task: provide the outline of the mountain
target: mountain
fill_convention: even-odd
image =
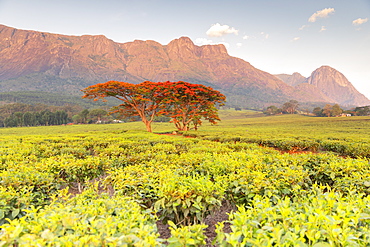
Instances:
[[[312,72],[311,76],[307,78],[304,77],[298,73],[293,73],[292,75],[282,74],[274,75],[289,85],[293,86],[297,89],[319,96],[327,102],[333,103],[337,103],[344,106],[359,106],[370,105],[370,101],[364,95],[357,91],[354,87],[343,74],[333,68],[326,66],[321,66],[321,67]]]
[[[326,95],[313,93],[316,87],[309,91],[305,88],[300,88],[295,81],[289,85],[278,78],[268,73],[257,69],[244,60],[228,55],[226,48],[222,45],[212,45],[196,46],[187,36],[176,39],[165,45],[150,40],[146,41],[137,40],[125,43],[118,43],[111,40],[102,35],[93,36],[89,35],[71,36],[34,31],[22,30],[0,25],[0,92],[35,91],[42,91],[73,95],[81,95],[80,90],[95,83],[114,80],[138,83],[146,80],[155,81],[176,81],[180,80],[207,85],[219,90],[225,94],[229,105],[257,109],[273,104],[280,104],[292,99],[302,102],[328,102]]]
[[[363,94],[359,93],[343,74],[336,70],[328,66],[322,66],[314,71],[308,79],[307,77],[307,83],[316,87],[328,97],[334,100],[334,102],[338,103],[342,105],[354,105],[359,106],[370,105],[370,101]]]
[[[301,83],[305,82],[306,78],[299,73],[296,72],[291,75],[287,74],[280,74],[274,75],[286,83],[291,86],[295,86]]]

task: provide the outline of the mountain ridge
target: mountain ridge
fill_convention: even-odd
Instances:
[[[139,83],[146,80],[155,81],[184,81],[205,84],[223,92],[228,98],[228,104],[249,108],[259,108],[293,99],[304,102],[326,102],[331,98],[327,94],[314,93],[316,89],[310,93],[303,86],[290,85],[277,77],[254,67],[250,63],[239,58],[230,56],[224,45],[211,45],[197,46],[187,36],[172,40],[166,46],[151,40],[144,41],[140,40],[124,43],[118,43],[102,35],[92,35],[72,36],[17,29],[0,25],[0,88],[1,92],[14,91],[39,91],[60,92],[78,95],[81,89],[93,84],[110,80],[126,81],[132,83]],[[359,93],[351,89],[352,100],[348,97],[346,104],[354,102]],[[343,94],[349,93],[341,90]]]
[[[299,89],[307,91],[312,91],[312,93],[319,95],[324,99],[329,102],[338,103],[345,106],[350,105],[354,105],[361,106],[369,104],[369,100],[354,87],[342,73],[327,65],[324,65],[319,68],[313,71],[310,76],[306,78],[296,72],[291,75],[285,74],[281,74],[275,75],[280,79],[287,83],[287,84]]]

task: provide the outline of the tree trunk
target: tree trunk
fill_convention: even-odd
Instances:
[[[151,121],[143,121],[146,127],[146,129],[148,132],[152,132]]]

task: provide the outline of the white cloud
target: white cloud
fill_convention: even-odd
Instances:
[[[291,42],[294,42],[299,40],[300,38],[301,37],[296,37],[292,39]]]
[[[328,15],[335,12],[335,9],[333,8],[325,8],[325,9],[318,11],[311,16],[308,20],[310,22],[317,22],[315,21],[319,18],[324,18],[328,17]]]
[[[249,36],[245,35],[246,36],[243,36],[244,41],[245,40],[249,39]]]
[[[239,49],[242,45],[242,43],[237,43],[236,45]]]
[[[308,25],[304,25],[300,27],[299,30],[302,30],[310,26]]]
[[[214,24],[213,24],[210,29],[206,32],[207,35],[211,37],[219,37],[223,36],[227,34],[233,34],[238,35],[238,29],[237,31],[234,27],[230,27],[227,25],[222,25],[218,23]]]
[[[320,32],[326,31],[327,30],[325,26],[322,26]]]
[[[205,38],[197,38],[195,41],[196,44],[201,45],[206,45],[213,44],[213,41],[211,40],[209,40]]]
[[[368,18],[363,18],[365,19],[361,18],[359,18],[355,20],[351,23],[356,26],[366,23],[368,20]]]
[[[198,38],[195,40],[195,44],[202,46],[203,45],[215,45],[222,44],[227,48],[231,47],[230,46],[230,44],[225,42],[214,42],[211,40],[209,40],[205,38]]]

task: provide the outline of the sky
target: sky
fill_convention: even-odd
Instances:
[[[172,0],[7,0],[0,0],[0,24],[20,29],[32,30],[69,35],[103,35],[116,42],[124,43],[136,40],[154,40],[164,45],[168,44],[171,40],[185,36],[191,38],[196,45],[215,44],[224,44],[231,56],[238,57],[250,63],[257,68],[272,74],[291,74],[297,71],[307,78],[316,69],[324,65],[330,66],[344,74],[351,83],[362,93],[370,99],[370,0],[184,0],[180,1]]]

